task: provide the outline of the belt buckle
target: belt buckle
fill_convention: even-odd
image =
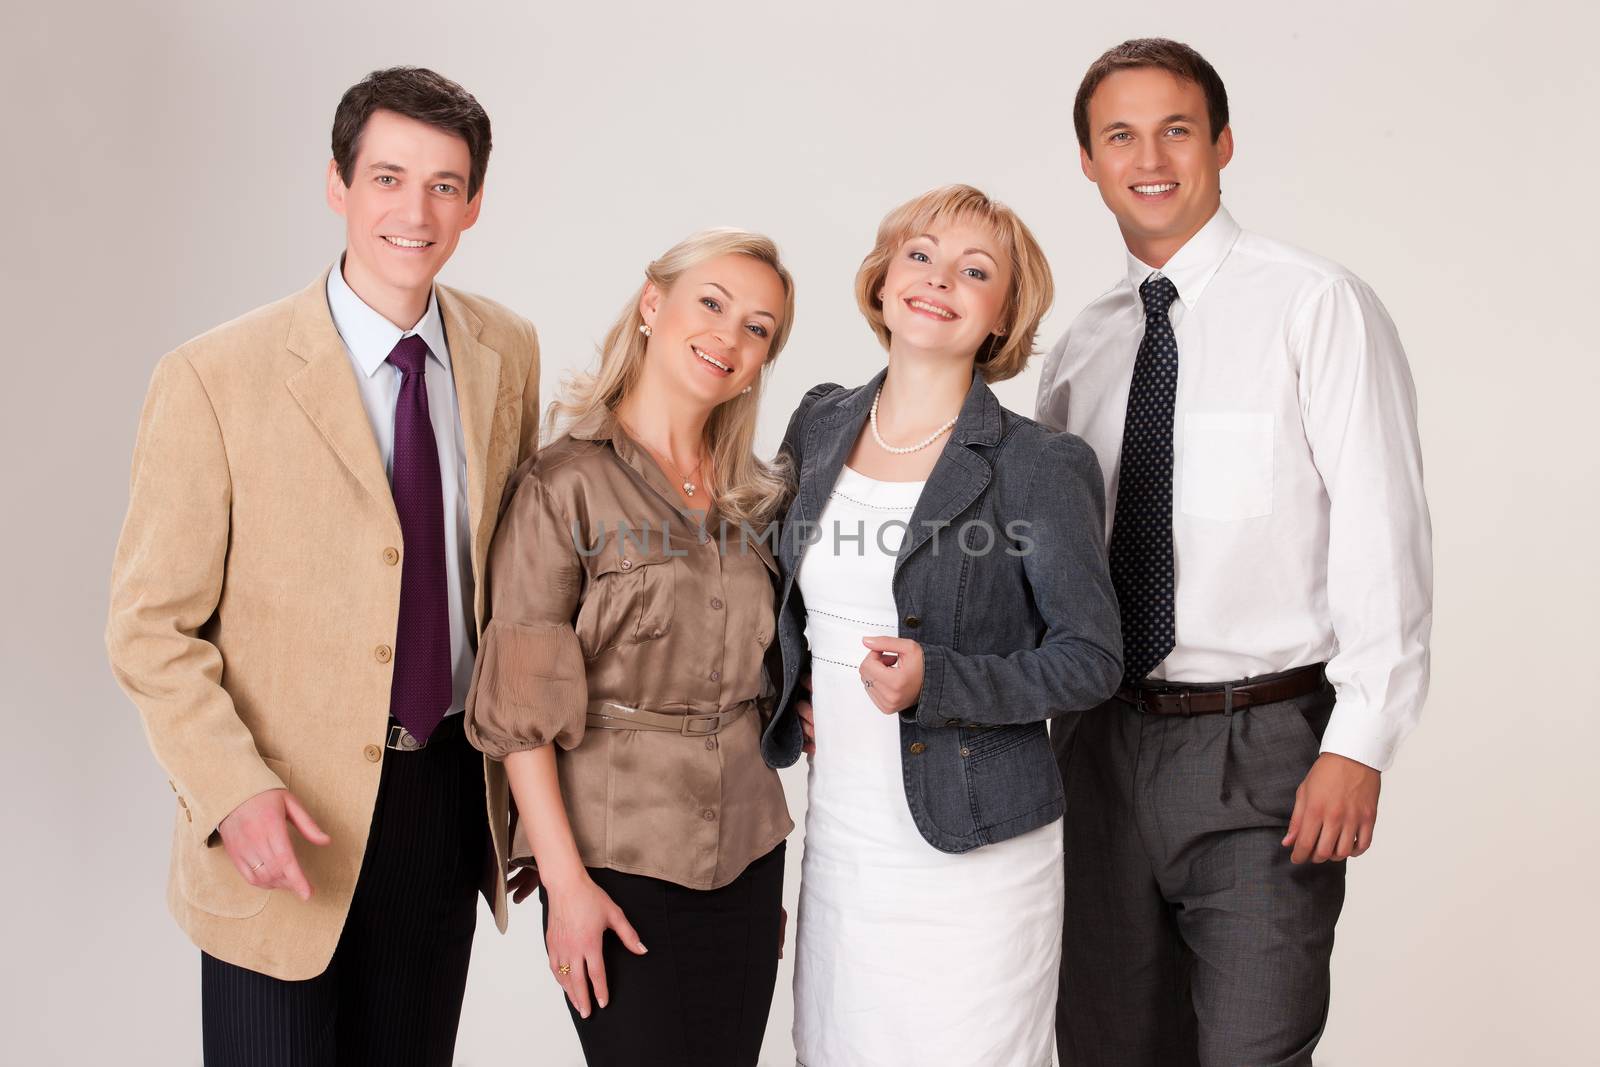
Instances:
[[[427,742],[418,740],[405,726],[396,724],[391,727],[388,738],[387,745],[389,749],[405,752],[414,752],[426,747]]]
[[[708,715],[684,715],[680,729],[680,733],[685,736],[706,736],[719,732],[721,715],[716,714]],[[702,723],[707,726],[703,729],[690,728],[694,723]]]

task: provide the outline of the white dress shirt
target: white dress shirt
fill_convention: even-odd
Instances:
[[[1338,700],[1321,747],[1383,771],[1418,718],[1427,691],[1432,590],[1431,529],[1424,493],[1413,383],[1395,327],[1371,288],[1342,267],[1243,229],[1221,209],[1160,271],[1179,291],[1169,313],[1177,342],[1179,369],[1173,436],[1173,527],[1175,570],[1175,647],[1150,676],[1176,682],[1224,682],[1324,661]],[[1083,437],[1096,452],[1107,480],[1107,536],[1113,517],[1126,409],[1135,359],[1146,326],[1138,287],[1156,270],[1128,254],[1126,278],[1085,308],[1046,359],[1037,402],[1040,421]]]
[[[430,420],[436,441],[441,477],[453,685],[450,715],[463,711],[472,673],[475,650],[469,620],[473,619],[474,589],[472,571],[465,446],[447,344],[436,295],[431,293],[426,312],[411,329],[402,331],[362,301],[342,278],[342,260],[328,274],[327,297],[333,321],[354,367],[357,383],[388,478],[393,478],[394,416],[402,379],[400,371],[385,360],[402,337],[417,334],[430,350],[430,371],[425,374]]]

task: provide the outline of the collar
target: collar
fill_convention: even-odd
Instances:
[[[434,359],[448,372],[451,366],[436,289],[431,291],[427,308],[420,320],[410,330],[401,330],[365,303],[348,285],[342,275],[343,256],[328,273],[327,300],[334,324],[346,347],[363,373],[370,378],[379,368],[402,337],[416,333],[426,343]]]
[[[1159,272],[1172,281],[1186,307],[1192,309],[1232,247],[1242,229],[1221,205],[1209,221],[1175,253],[1164,267],[1156,268],[1144,263],[1131,253],[1127,252],[1127,278],[1136,295],[1143,282],[1153,274]]]

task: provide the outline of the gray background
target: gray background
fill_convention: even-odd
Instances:
[[[817,381],[862,382],[884,358],[853,307],[850,282],[883,211],[938,182],[968,180],[1015,205],[1051,254],[1060,296],[1045,341],[1118,276],[1123,258],[1114,224],[1078,168],[1069,104],[1082,70],[1104,46],[1155,33],[1190,41],[1218,66],[1231,92],[1238,153],[1224,177],[1225,200],[1242,224],[1340,260],[1376,286],[1397,321],[1417,378],[1437,555],[1434,685],[1424,723],[1386,778],[1375,850],[1354,863],[1335,961],[1335,1003],[1320,1062],[1334,1065],[1592,1063],[1578,1024],[1594,1007],[1594,697],[1579,674],[1592,660],[1596,451],[1591,441],[1596,345],[1580,341],[1593,305],[1596,16],[1578,5],[1453,2],[1410,5],[873,3],[582,5],[113,2],[5,6],[6,228],[22,238],[4,262],[3,561],[4,950],[0,1058],[12,1063],[198,1063],[198,959],[163,910],[172,796],[106,666],[101,641],[109,562],[121,518],[137,411],[154,361],[188,336],[307,284],[341,249],[341,223],[322,203],[329,123],[340,92],[370,69],[405,61],[432,66],[470,87],[493,116],[496,141],[483,214],[443,276],[526,312],[542,330],[547,397],[566,370],[582,366],[652,255],[705,224],[737,224],[775,235],[798,279],[800,316],[763,413],[762,449],[771,450],[800,392]],[[464,1011],[459,1063],[578,1064],[577,1044],[543,960],[536,906],[523,905],[504,939],[483,919]],[[792,1063],[787,966],[780,978],[764,1063]],[[1038,364],[999,394],[1030,414]],[[803,774],[785,775],[797,817],[803,813]],[[801,855],[791,842],[791,907]]]

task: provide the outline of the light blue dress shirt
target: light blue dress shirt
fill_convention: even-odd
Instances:
[[[333,322],[345,345],[387,476],[392,480],[395,410],[403,375],[385,360],[403,336],[420,335],[431,353],[429,370],[425,375],[430,417],[440,462],[453,684],[453,695],[449,715],[463,711],[473,669],[474,649],[471,626],[474,598],[465,446],[451,367],[449,350],[435,292],[422,317],[410,330],[401,330],[361,300],[342,278],[342,259],[328,274],[327,297]]]

